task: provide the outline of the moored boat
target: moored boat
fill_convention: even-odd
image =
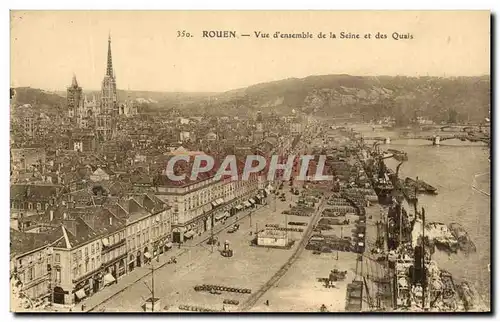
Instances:
[[[448,226],[451,232],[456,239],[458,243],[459,248],[464,252],[468,253],[477,251],[476,250],[476,246],[475,245],[471,240],[466,230],[460,224],[456,223],[452,223]]]
[[[414,189],[415,189],[416,186],[418,192],[420,193],[437,194],[437,189],[429,184],[421,180],[420,179],[419,181],[417,176],[417,180],[407,177],[405,180],[405,185]]]

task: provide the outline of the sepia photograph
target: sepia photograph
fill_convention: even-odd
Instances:
[[[17,313],[191,313],[195,312],[252,313],[266,312],[351,313],[483,313],[492,311],[491,134],[491,12],[485,11],[82,11],[10,10],[10,311]]]

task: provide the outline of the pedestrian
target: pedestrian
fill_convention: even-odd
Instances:
[[[268,306],[269,306],[269,300],[266,300],[265,304]]]
[[[81,309],[83,311],[85,311],[85,304],[82,304]]]

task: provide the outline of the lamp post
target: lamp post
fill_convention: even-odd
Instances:
[[[155,291],[154,276],[155,268],[153,262],[153,260],[151,260],[151,268],[150,266],[151,272],[151,289],[144,281],[144,283],[151,293],[151,312],[154,312],[155,298]],[[159,262],[159,255],[156,256],[156,261]]]

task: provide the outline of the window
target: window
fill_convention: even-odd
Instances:
[[[98,266],[100,262],[100,258],[99,254],[96,258],[96,263]]]
[[[55,254],[55,262],[58,263],[60,262],[60,254]]]
[[[32,210],[33,206],[32,203],[28,203],[28,209],[31,210]]]
[[[81,259],[82,257],[82,250],[79,250],[78,253],[78,259]]]
[[[95,260],[93,257],[91,260],[91,269],[94,270],[95,270]]]
[[[38,209],[36,210],[41,210],[41,203],[37,203],[36,208]]]
[[[95,253],[94,244],[92,244],[91,247],[91,254],[93,255]]]
[[[56,283],[60,283],[61,281],[61,269],[62,268],[58,267],[56,269],[56,274],[55,279]]]
[[[27,273],[27,278],[28,282],[32,280],[33,278],[33,267],[29,267]]]
[[[86,274],[89,270],[89,262],[85,262],[85,272]]]
[[[83,274],[83,268],[82,264],[79,264],[78,267],[78,274],[81,275]]]
[[[85,257],[88,257],[88,247],[86,247],[85,250]]]

